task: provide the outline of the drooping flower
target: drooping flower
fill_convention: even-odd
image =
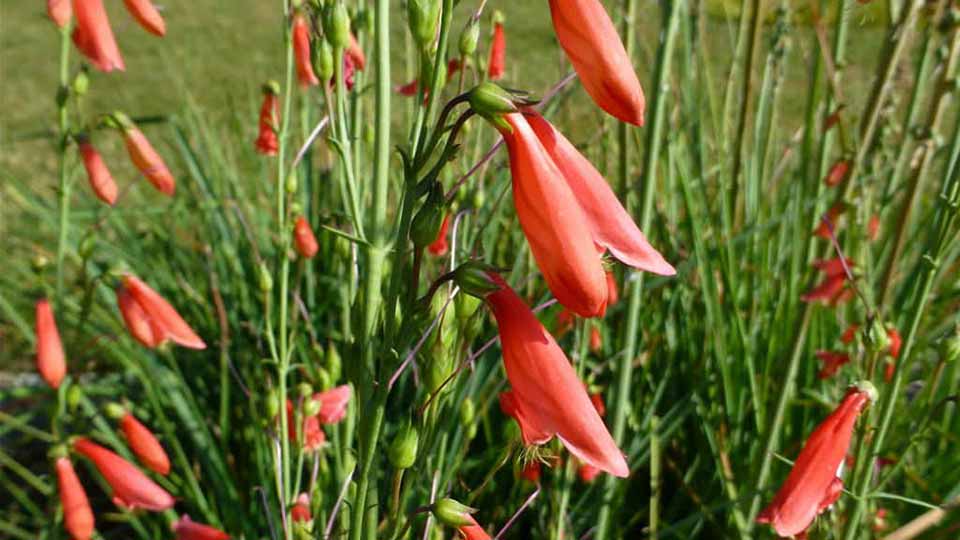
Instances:
[[[846,177],[850,167],[850,162],[846,160],[839,160],[832,165],[827,174],[824,180],[825,185],[828,187],[833,187],[841,183]]]
[[[125,460],[115,453],[91,441],[85,437],[76,438],[73,444],[75,451],[88,458],[96,467],[113,491],[113,502],[123,508],[133,510],[141,508],[152,511],[162,511],[173,507],[175,501],[171,495],[140,471],[137,467]]]
[[[352,393],[350,385],[342,385],[326,391],[314,394],[313,399],[321,402],[321,407],[317,417],[322,425],[333,424],[341,421],[347,415],[347,408]]]
[[[102,0],[73,0],[73,12],[76,18],[76,26],[71,37],[80,52],[84,54],[94,67],[105,72],[116,70],[123,71],[125,67],[112,31]]]
[[[291,518],[294,523],[306,523],[312,521],[311,511],[310,510],[310,500],[307,493],[300,493],[295,503],[291,509]]]
[[[175,522],[172,526],[176,536],[176,540],[227,540],[231,537],[224,532],[211,526],[195,522],[190,519],[188,515],[184,514],[180,519]]]
[[[171,196],[175,193],[176,182],[163,160],[140,130],[124,115],[120,122],[124,137],[125,144],[132,162],[145,178],[151,182],[157,190],[166,195]]]
[[[407,83],[399,86],[394,89],[399,94],[403,96],[410,97],[417,95],[419,82],[417,78]]]
[[[349,36],[349,43],[344,52],[345,55],[350,58],[353,66],[357,71],[364,71],[366,64],[366,58],[362,48],[352,31]]]
[[[58,489],[64,517],[64,526],[66,530],[74,540],[90,540],[93,533],[95,520],[85,491],[69,459],[65,457],[59,457],[55,464],[58,481]]]
[[[128,445],[141,463],[149,469],[161,475],[168,476],[170,469],[170,461],[164,449],[153,433],[131,414],[127,412],[120,418],[120,426]]]
[[[491,81],[496,81],[503,78],[505,71],[506,42],[502,18],[499,19],[495,17],[493,35],[490,48],[488,67],[488,76]]]
[[[818,378],[822,380],[830,377],[836,373],[840,368],[850,362],[850,356],[846,353],[835,351],[820,350],[815,353],[816,357],[822,362],[822,366],[818,373]]]
[[[66,361],[63,346],[49,300],[43,299],[36,301],[35,310],[36,360],[37,370],[51,388],[57,389],[66,375]]]
[[[855,265],[851,260],[835,257],[831,259],[814,261],[813,266],[825,275],[824,280],[801,296],[801,300],[805,302],[822,301],[831,305],[837,305],[849,299],[849,291],[846,287],[848,277],[844,265],[851,270]]]
[[[137,277],[128,274],[122,278],[122,287],[117,290],[118,303],[125,322],[132,336],[147,347],[154,348],[165,341],[170,340],[184,347],[195,349],[205,349],[206,345],[170,304],[154,290]]]
[[[78,138],[78,147],[88,178],[91,187],[98,199],[109,205],[113,205],[116,200],[118,192],[117,186],[110,172],[106,166],[101,156],[86,138]]]
[[[600,330],[597,326],[592,326],[590,332],[589,343],[589,347],[592,352],[597,352],[601,351],[603,343],[602,336]]]
[[[828,416],[811,434],[796,460],[787,478],[770,504],[757,516],[757,522],[770,524],[779,536],[787,537],[801,534],[809,527],[817,516],[836,501],[842,493],[843,483],[837,473],[847,453],[856,419],[867,404],[876,399],[876,390],[868,383],[863,383],[850,390],[835,411]]]
[[[278,143],[277,128],[280,122],[279,111],[278,88],[276,84],[271,82],[263,85],[263,101],[261,106],[258,125],[259,129],[258,137],[255,142],[255,147],[257,152],[264,155],[271,156],[276,155],[278,151]]]
[[[297,252],[304,258],[309,259],[313,257],[317,254],[319,247],[315,236],[308,222],[303,216],[299,216],[295,221],[293,232],[294,240],[294,246]]]
[[[303,449],[312,452],[321,448],[326,441],[326,437],[325,433],[322,429],[321,424],[317,416],[304,415],[300,427],[301,432],[298,434],[298,430],[295,419],[293,402],[288,399],[286,405],[287,422],[289,439],[294,442],[298,440],[298,435],[302,438],[301,442]]]
[[[608,271],[606,275],[607,279],[607,308],[611,307],[619,301],[619,292],[614,272]]]
[[[310,34],[310,27],[305,17],[301,13],[297,13],[293,16],[292,27],[292,42],[298,79],[301,86],[305,88],[311,86],[318,85],[320,81],[314,72],[311,57]]]
[[[570,452],[580,460],[622,478],[629,474],[627,463],[593,405],[584,387],[563,351],[523,301],[498,275],[489,274],[490,279],[501,288],[488,294],[486,299],[494,314],[500,335],[504,364],[512,390],[501,395],[501,406],[511,410],[520,427],[524,443],[528,445],[546,444],[555,434]]]
[[[841,201],[832,206],[826,213],[823,218],[819,220],[818,226],[814,233],[815,236],[830,240],[830,228],[832,227],[835,232],[839,223],[839,219],[845,210],[845,206]],[[831,225],[828,227],[827,222]]]
[[[448,252],[449,248],[447,237],[449,226],[450,216],[448,213],[443,220],[439,231],[435,240],[428,245],[427,248],[428,252],[435,256],[439,257],[444,255]]]
[[[72,0],[47,0],[47,14],[51,21],[59,28],[64,28],[69,22],[72,16]]]
[[[859,325],[854,323],[849,325],[845,330],[841,336],[841,340],[844,344],[848,344],[852,343],[856,336],[856,333],[859,328]]]
[[[559,42],[577,73],[585,90],[599,107],[616,118],[638,126],[643,124],[645,97],[629,58],[612,21],[599,0],[549,0],[554,29]]]
[[[157,36],[164,37],[166,30],[164,20],[157,9],[150,0],[124,0],[127,9],[137,22],[147,31]]]

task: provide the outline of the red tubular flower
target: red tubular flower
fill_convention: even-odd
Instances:
[[[829,277],[840,275],[846,275],[845,264],[847,268],[852,268],[856,265],[848,259],[839,257],[833,257],[835,258],[814,261],[812,264],[813,267],[822,272]]]
[[[592,403],[584,387],[563,351],[522,300],[498,275],[490,274],[490,278],[501,288],[485,297],[496,319],[500,335],[504,364],[513,391],[501,394],[501,406],[510,410],[520,426],[524,443],[528,445],[546,443],[556,434],[566,448],[580,460],[617,476],[627,477],[629,469],[625,460]]]
[[[344,52],[345,55],[350,58],[354,68],[359,71],[364,71],[366,64],[366,59],[362,48],[352,32],[350,34],[350,40],[348,45]]]
[[[120,427],[129,446],[141,463],[149,469],[161,475],[168,476],[170,469],[170,463],[166,453],[154,434],[131,414],[127,412],[120,420]]]
[[[123,128],[125,141],[129,155],[135,166],[154,186],[157,190],[166,195],[171,196],[175,193],[175,179],[162,159],[139,129],[132,125],[128,125]]]
[[[89,459],[96,467],[113,491],[113,501],[122,508],[133,510],[141,508],[152,511],[162,511],[173,507],[175,501],[171,495],[145,475],[135,466],[111,451],[94,443],[83,436],[75,440],[73,444],[74,450]]]
[[[599,0],[549,0],[554,29],[559,42],[577,73],[585,90],[600,108],[618,119],[638,126],[643,124],[645,98],[629,57],[609,16]]]
[[[73,9],[76,19],[76,27],[73,32],[72,39],[77,47],[97,69],[106,72],[125,69],[124,63],[116,43],[102,0],[73,0]]]
[[[72,16],[72,0],[47,0],[47,11],[49,19],[59,28],[64,28],[69,22]]]
[[[348,403],[351,397],[351,389],[349,385],[342,385],[320,393],[314,394],[313,399],[321,402],[321,408],[317,416],[321,424],[327,425],[336,423],[340,421],[346,416]]]
[[[58,488],[64,516],[64,526],[66,530],[74,540],[91,540],[94,528],[94,516],[84,489],[69,459],[61,456],[56,461],[56,469],[58,480]]]
[[[599,352],[602,348],[603,343],[601,334],[599,329],[594,325],[591,329],[589,339],[589,347],[592,352]]]
[[[494,22],[494,31],[490,50],[488,66],[488,76],[491,81],[496,81],[502,79],[505,71],[505,62],[506,44],[505,35],[502,22]]]
[[[826,187],[833,187],[841,183],[846,177],[850,167],[849,161],[845,160],[839,160],[831,166],[824,180]]]
[[[526,464],[520,473],[520,477],[525,480],[532,483],[539,483],[541,472],[541,463],[535,459]]]
[[[293,232],[294,238],[294,245],[297,252],[304,258],[309,259],[313,257],[317,254],[319,247],[315,236],[308,222],[303,216],[299,216],[295,221]]]
[[[842,366],[850,362],[850,358],[848,354],[840,352],[820,350],[815,353],[816,357],[821,361],[823,365],[818,373],[818,378],[822,380],[830,377],[836,373]]]
[[[457,527],[458,530],[465,540],[490,540],[491,536],[477,523],[473,517],[468,514],[466,514],[464,518],[468,523],[468,524]]]
[[[78,146],[91,187],[98,199],[109,205],[113,205],[116,200],[118,192],[117,186],[110,172],[106,166],[101,156],[87,139],[79,139]]]
[[[314,72],[311,59],[310,30],[307,20],[302,14],[298,13],[294,15],[292,23],[292,40],[298,79],[301,87],[305,88],[311,86],[318,85],[320,81]]]
[[[844,344],[848,344],[852,343],[856,335],[857,330],[859,329],[859,325],[855,324],[850,324],[845,330],[840,339]]]
[[[184,514],[179,520],[174,523],[172,527],[176,536],[176,540],[227,540],[231,537],[224,532],[211,526],[194,522],[190,519],[188,515]]]
[[[895,359],[899,359],[900,352],[902,345],[902,339],[896,328],[888,327],[886,331],[890,342],[889,351],[890,356]]]
[[[125,275],[122,280],[122,288],[118,290],[118,303],[123,317],[132,336],[146,346],[152,348],[167,340],[191,349],[206,349],[205,344],[167,301],[141,280],[131,275]]]
[[[578,475],[581,480],[585,483],[590,483],[602,472],[597,467],[587,464],[581,464],[578,469]]]
[[[310,501],[307,493],[300,493],[294,505],[291,510],[291,518],[294,523],[306,523],[312,521],[312,518],[310,510]]]
[[[849,269],[855,266],[851,260],[836,257],[831,259],[814,261],[813,266],[825,274],[825,279],[811,290],[801,296],[801,300],[805,302],[823,301],[834,306],[849,299],[849,290],[845,289],[847,278],[844,262]]]
[[[445,255],[448,251],[449,247],[447,237],[449,226],[450,216],[448,213],[444,218],[437,236],[435,240],[427,246],[428,252],[437,257]]]
[[[880,219],[878,215],[873,214],[870,219],[867,226],[867,238],[871,241],[875,241],[878,236],[880,225]]]
[[[278,140],[276,128],[279,124],[279,104],[276,89],[270,84],[263,86],[263,100],[259,117],[259,132],[258,137],[255,142],[255,147],[257,152],[264,155],[271,156],[276,155],[278,151]]]
[[[809,527],[817,515],[834,503],[842,493],[843,484],[837,473],[847,452],[856,419],[865,406],[876,397],[876,390],[864,383],[863,387],[852,389],[834,412],[829,415],[811,434],[796,460],[786,480],[770,504],[757,516],[757,523],[769,523],[780,537],[787,537],[800,534]]]
[[[319,420],[316,416],[304,416],[301,427],[302,447],[308,451],[315,451],[322,447],[326,441],[326,437]],[[288,436],[290,440],[296,442],[298,438],[297,427],[295,421],[293,402],[288,399],[286,403],[286,408],[288,432]]]
[[[66,375],[66,363],[64,350],[49,300],[41,299],[35,303],[35,328],[37,353],[36,354],[36,365],[39,373],[51,388],[57,389]]]
[[[821,219],[817,228],[814,232],[814,235],[826,239],[830,240],[830,229],[825,221],[829,221],[834,230],[836,230],[838,226],[838,221],[845,209],[843,203],[837,203],[828,210],[825,215],[826,220]]]
[[[395,91],[402,96],[411,97],[416,95],[418,90],[418,80],[414,79],[408,83],[397,87],[395,87]]]
[[[612,272],[608,271],[606,275],[607,279],[607,306],[608,308],[616,304],[619,299],[619,293],[615,275]]]
[[[156,8],[150,0],[124,0],[124,4],[131,15],[145,30],[157,36],[164,37],[166,30],[164,20]]]

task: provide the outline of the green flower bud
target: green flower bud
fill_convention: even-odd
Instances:
[[[266,415],[268,419],[273,419],[278,415],[281,408],[280,397],[275,389],[271,389],[268,394],[265,401],[266,411]]]
[[[324,32],[328,41],[336,49],[344,49],[350,44],[350,20],[349,13],[345,4],[341,1],[334,1],[327,5],[325,10],[324,25]]]
[[[72,83],[72,90],[76,96],[82,96],[87,93],[89,86],[88,68],[84,65],[75,77]]]
[[[127,414],[127,410],[121,405],[117,403],[112,402],[108,402],[104,407],[104,411],[107,417],[114,420],[118,420],[122,418]]]
[[[304,400],[303,407],[303,413],[305,417],[309,417],[317,415],[320,411],[322,407],[322,402],[311,397],[309,397]]]
[[[439,182],[434,182],[430,189],[429,195],[419,211],[412,219],[410,237],[416,247],[422,248],[435,240],[441,228],[444,216],[444,196],[442,188]]]
[[[259,266],[259,285],[261,292],[267,293],[271,291],[273,287],[273,283],[272,276],[267,268],[265,263],[261,262]]]
[[[870,351],[877,353],[886,352],[890,346],[890,339],[886,329],[882,322],[878,319],[874,319],[864,333],[865,342]]]
[[[328,344],[326,355],[326,366],[331,378],[332,382],[336,382],[340,380],[342,372],[342,366],[341,357],[333,342],[331,340]]]
[[[490,276],[491,273],[496,273],[496,268],[488,264],[478,260],[470,260],[455,268],[453,280],[460,287],[461,291],[479,298],[483,298],[487,295],[500,289],[500,285],[496,284]]]
[[[325,39],[319,39],[314,49],[313,64],[316,75],[322,82],[330,80],[334,74],[334,68],[333,49],[329,42]]]
[[[482,301],[477,297],[465,294],[458,294],[454,299],[454,311],[458,322],[462,325],[466,324],[474,315],[477,311],[482,303]]]
[[[425,48],[434,41],[437,31],[441,8],[441,0],[407,0],[407,8],[408,22],[411,33],[415,41],[421,48]]]
[[[439,522],[451,527],[459,527],[473,523],[468,517],[478,510],[464,505],[453,499],[448,498],[444,498],[435,502],[431,508],[432,512]]]
[[[89,259],[93,253],[95,249],[96,245],[96,236],[92,234],[89,234],[84,236],[82,240],[78,249],[78,252],[82,259]]]
[[[73,411],[79,406],[81,398],[83,397],[83,392],[81,387],[76,384],[72,384],[69,388],[66,395],[66,401],[68,410]]]
[[[31,265],[34,271],[39,272],[48,266],[50,262],[48,258],[41,254],[37,254],[31,261]]]
[[[312,396],[314,391],[312,386],[308,383],[303,383],[297,384],[297,394],[301,397],[307,397]]]
[[[287,177],[285,184],[285,189],[287,194],[295,194],[298,188],[298,176],[295,170],[291,170]]]
[[[461,423],[465,425],[474,423],[476,412],[474,401],[470,397],[466,397],[461,403],[460,412],[460,417]]]
[[[473,55],[477,49],[480,29],[478,20],[476,20],[471,17],[461,33],[459,43],[459,52],[462,58],[468,57]]]
[[[47,454],[48,457],[55,460],[61,458],[65,458],[69,457],[69,451],[66,445],[59,444],[51,447]]]
[[[400,428],[393,440],[388,450],[388,458],[392,466],[398,469],[405,469],[409,468],[414,464],[417,454],[419,438],[418,430],[408,419]]]
[[[331,389],[333,386],[333,381],[330,373],[326,368],[321,367],[317,369],[317,380],[320,390],[323,391]]]

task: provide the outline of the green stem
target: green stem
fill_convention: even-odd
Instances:
[[[61,306],[63,302],[64,288],[64,262],[69,235],[69,226],[71,183],[68,177],[67,154],[67,149],[69,145],[69,118],[67,105],[69,96],[69,59],[71,47],[70,31],[71,25],[67,24],[61,30],[61,44],[60,51],[58,101],[59,143],[58,148],[60,154],[59,165],[59,229],[56,260],[56,305]]]

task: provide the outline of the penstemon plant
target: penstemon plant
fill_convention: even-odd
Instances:
[[[566,538],[953,538],[960,523],[959,321],[955,312],[956,208],[960,201],[960,138],[955,100],[960,74],[960,8],[949,0],[832,1],[550,0],[532,6],[452,0],[283,0],[274,7],[276,64],[265,81],[242,80],[255,96],[246,107],[230,108],[240,133],[219,129],[197,107],[158,117],[114,111],[103,83],[124,84],[132,74],[113,31],[122,11],[104,0],[48,0],[47,13],[61,40],[53,150],[58,158],[56,200],[10,175],[11,210],[42,224],[36,231],[11,226],[39,255],[0,277],[0,327],[34,350],[38,384],[0,391],[0,483],[11,496],[0,501],[0,537],[255,539]],[[541,21],[559,77],[538,89],[520,29],[531,12]],[[167,48],[178,7],[123,0],[131,22]],[[882,46],[870,57],[858,43],[868,35]],[[146,180],[126,184],[127,169]]]

